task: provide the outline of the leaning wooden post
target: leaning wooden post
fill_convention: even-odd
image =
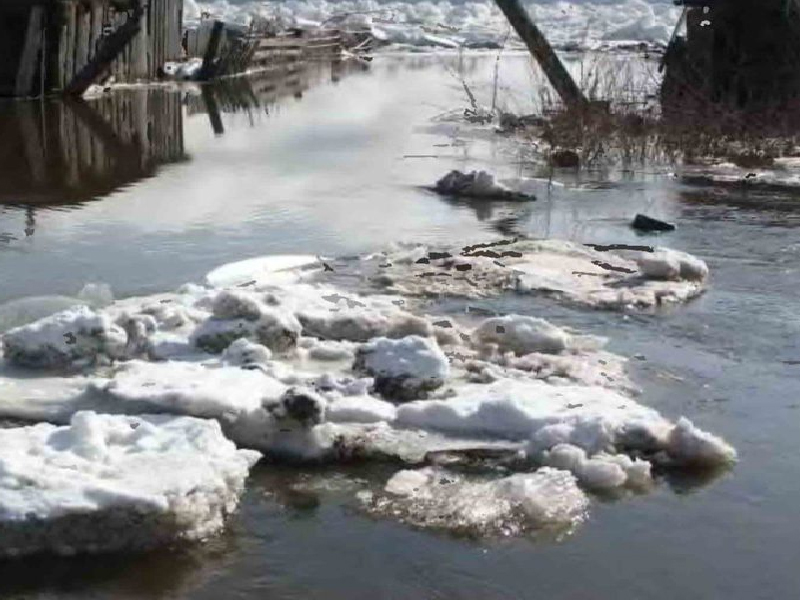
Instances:
[[[218,56],[225,27],[224,23],[218,20],[214,22],[207,47],[204,56],[202,65],[197,78],[202,81],[208,81],[216,75],[218,64]]]
[[[540,65],[548,79],[565,104],[569,107],[582,107],[587,104],[587,100],[562,63],[543,34],[533,22],[518,0],[495,0],[497,4]]]

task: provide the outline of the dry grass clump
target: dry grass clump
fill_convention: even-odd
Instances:
[[[577,67],[579,85],[590,102],[587,107],[566,108],[553,93],[538,68],[539,82],[534,78],[538,109],[544,119],[527,118],[536,125],[525,128],[525,134],[545,143],[551,164],[556,167],[573,166],[572,156],[577,156],[581,167],[615,166],[623,169],[680,163],[729,162],[746,169],[771,168],[776,158],[800,155],[797,132],[800,132],[800,102],[761,106],[756,110],[744,110],[713,103],[690,90],[679,99],[661,98],[657,64],[634,55],[620,56],[601,54],[582,58]],[[516,116],[517,123],[525,121]]]

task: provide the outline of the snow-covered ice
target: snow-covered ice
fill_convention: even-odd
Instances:
[[[184,417],[149,416],[123,417],[77,412],[68,426],[40,425],[0,430],[0,557],[14,557],[42,552],[65,554],[144,549],[185,540],[201,540],[222,529],[226,517],[235,510],[251,466],[260,458],[257,452],[238,449],[223,436],[217,422]]]
[[[621,486],[628,482],[628,471],[635,471],[633,479],[639,483],[646,466],[639,463],[623,464],[608,455],[640,455],[660,465],[683,466],[724,467],[736,460],[736,451],[723,440],[696,428],[685,418],[674,424],[654,410],[607,388],[580,386],[553,386],[541,381],[502,380],[492,384],[468,384],[457,390],[456,395],[447,399],[412,402],[397,408],[396,425],[449,432],[467,436],[485,436],[496,439],[529,440],[528,453],[532,460],[572,469],[579,478],[595,481],[594,470],[613,464],[607,468],[627,474],[614,479]],[[578,456],[564,454],[563,448],[553,453],[560,445],[569,445],[585,454]]]
[[[327,419],[332,422],[347,423],[361,423],[392,422],[396,417],[396,408],[394,404],[365,395],[363,396],[348,396],[337,399],[328,405],[327,414]]]
[[[473,331],[473,338],[481,344],[494,344],[502,351],[510,351],[518,355],[523,355],[536,352],[556,354],[566,350],[569,340],[569,334],[562,329],[542,319],[527,316],[512,315],[508,316],[486,319]]]
[[[359,348],[354,366],[355,370],[375,378],[375,387],[385,397],[397,400],[406,400],[424,397],[426,393],[443,385],[450,374],[450,366],[447,358],[434,340],[414,335],[395,340],[384,338],[377,338]]]
[[[116,358],[124,355],[128,339],[124,330],[106,315],[95,311],[85,306],[76,306],[30,324],[10,330],[3,335],[3,348],[6,359],[15,364],[27,367],[38,368],[66,367],[79,360],[95,360],[101,358]]]

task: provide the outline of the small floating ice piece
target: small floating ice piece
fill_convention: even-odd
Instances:
[[[473,171],[469,173],[453,170],[436,182],[435,189],[438,193],[446,195],[493,200],[515,200],[519,201],[534,200],[535,197],[513,191],[496,181],[494,175],[485,171]]]
[[[651,464],[647,461],[635,458],[633,459],[626,455],[601,453],[590,457],[583,449],[569,444],[559,444],[544,453],[542,460],[547,465],[572,472],[578,479],[581,484],[590,489],[601,491],[609,491],[625,486],[640,489],[645,488],[652,484],[651,471]]]
[[[534,529],[549,526],[574,526],[585,518],[590,503],[570,473],[544,467],[533,473],[515,475],[490,481],[469,479],[459,474],[435,467],[427,467],[422,469],[399,471],[387,482],[384,493],[366,501],[366,509],[373,514],[395,518],[418,527],[440,529],[478,536],[519,535]]]
[[[316,256],[308,255],[274,255],[261,257],[225,264],[210,271],[205,278],[207,284],[216,287],[228,287],[246,284],[252,282],[259,284],[276,283],[289,283],[298,279],[298,271],[302,268],[309,268],[320,263]]]
[[[712,434],[699,429],[692,422],[685,418],[681,418],[670,433],[667,451],[671,458],[677,463],[684,466],[703,468],[716,467],[734,462],[737,458],[737,454],[734,448],[721,438]]]
[[[61,427],[46,424],[0,431],[0,557],[15,557],[44,552],[67,554],[141,550],[185,540],[201,540],[223,529],[225,517],[235,510],[250,468],[261,456],[256,452],[238,449],[224,437],[217,422],[184,417],[150,416],[126,417],[82,412],[74,415],[69,426]]]
[[[652,279],[678,281],[685,280],[702,282],[708,277],[709,269],[705,262],[687,253],[664,248],[658,248],[652,253],[642,253],[637,258],[638,267],[644,276]]]
[[[385,338],[378,338],[360,347],[357,352],[354,370],[375,377],[375,389],[389,399],[406,400],[424,397],[425,393],[441,386],[450,375],[449,361],[434,340],[413,335],[396,340]]]

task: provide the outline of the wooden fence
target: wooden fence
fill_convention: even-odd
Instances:
[[[68,89],[77,81],[89,77],[93,80],[109,75],[120,81],[135,81],[155,78],[166,61],[181,58],[183,0],[1,0],[0,5],[0,96],[35,96]]]

